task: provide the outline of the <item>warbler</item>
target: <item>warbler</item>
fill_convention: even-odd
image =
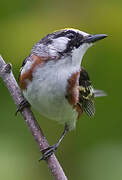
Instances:
[[[19,77],[19,83],[25,97],[32,107],[37,110],[40,114],[49,119],[58,121],[59,123],[64,124],[64,131],[59,140],[56,144],[42,151],[44,156],[40,159],[45,159],[49,157],[56,150],[60,143],[63,138],[68,131],[75,128],[77,119],[82,115],[83,111],[89,116],[93,116],[95,112],[94,97],[101,96],[105,96],[104,91],[99,90],[95,90],[92,85],[87,72],[81,65],[82,60],[83,56],[88,48],[92,46],[96,41],[103,39],[108,36],[105,34],[89,34],[79,30],[70,28],[72,29],[65,29],[53,32],[54,33],[49,34],[43,38],[37,43],[33,47],[29,56],[23,62]],[[22,102],[21,107],[27,104]]]

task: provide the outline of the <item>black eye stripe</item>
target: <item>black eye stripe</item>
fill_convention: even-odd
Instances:
[[[69,41],[68,41],[66,49],[62,52],[62,54],[65,53],[69,53],[75,48],[79,48],[79,46],[83,43],[83,39],[84,39],[83,35],[78,32],[71,29],[68,30],[68,29],[65,30],[57,31],[50,34],[49,34],[39,41],[39,45],[40,44],[48,45],[52,43],[53,39],[56,39],[61,37],[65,37],[69,39]]]
[[[58,32],[54,33],[54,37],[53,38],[55,39],[61,37],[66,37],[70,39],[67,45],[67,48],[61,53],[70,53],[74,48],[78,48],[82,43],[83,35],[79,34],[79,33],[72,30],[65,30],[67,31]]]
[[[67,47],[64,52],[65,53],[70,53],[74,48],[78,48],[82,43],[83,35],[79,34],[80,33],[75,33],[73,37],[74,38],[70,38],[72,39],[68,42]]]
[[[72,33],[70,33],[66,35],[67,38],[72,39],[75,37]]]

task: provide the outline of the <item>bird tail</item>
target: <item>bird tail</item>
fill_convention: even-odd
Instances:
[[[107,94],[102,90],[100,90],[94,89],[94,90],[93,94],[94,92],[94,97],[98,97],[107,96]]]

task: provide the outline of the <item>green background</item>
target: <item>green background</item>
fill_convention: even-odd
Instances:
[[[122,176],[122,105],[122,76],[121,78],[122,61],[122,1],[116,0],[105,0],[101,1],[93,0],[64,0],[60,1],[54,0],[34,0],[23,0],[19,1],[13,0],[9,1],[5,0],[0,2],[0,52],[6,61],[12,63],[16,80],[19,73],[19,69],[25,57],[29,54],[33,44],[40,40],[45,35],[55,30],[70,27],[76,28],[89,33],[104,33],[108,34],[108,38],[97,43],[93,47],[89,49],[83,59],[83,65],[88,71],[92,80],[94,87],[105,90],[109,96],[106,97],[95,99],[96,109],[96,114],[94,118],[88,118],[85,114],[78,120],[76,129],[67,135],[57,151],[56,154],[67,175],[70,180],[121,180]],[[40,180],[51,180],[52,178],[45,162],[38,163],[38,160],[41,155],[37,146],[25,123],[20,114],[16,118],[15,115],[16,107],[1,79],[0,80],[0,179],[8,180]],[[54,121],[50,121],[41,117],[38,113],[34,111],[36,117],[48,140],[51,145],[55,143],[63,130],[63,126],[59,125]]]

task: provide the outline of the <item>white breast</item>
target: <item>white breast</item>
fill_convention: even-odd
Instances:
[[[28,82],[27,91],[26,89],[23,93],[26,98],[34,108],[44,116],[50,119],[60,121],[58,122],[63,123],[68,122],[72,129],[75,125],[76,119],[77,117],[77,113],[68,102],[66,98],[65,99],[67,87],[67,81],[70,76],[74,73],[80,69],[71,66],[71,62],[62,59],[56,62],[52,61],[50,61],[43,66],[37,67],[33,73],[33,80],[30,82]],[[64,66],[64,61],[67,62]]]

